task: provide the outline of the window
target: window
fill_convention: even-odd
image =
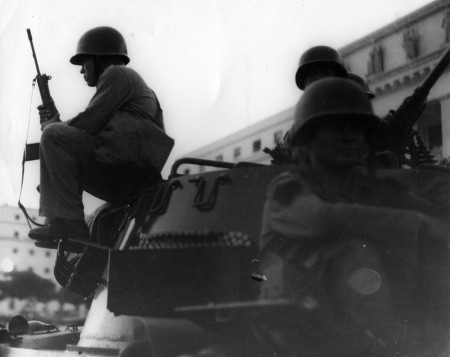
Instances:
[[[219,155],[217,156],[216,157],[216,161],[223,161],[223,155]]]
[[[261,150],[261,141],[260,139],[253,141],[253,152],[257,152]]]
[[[283,134],[281,130],[275,132],[273,137],[274,139],[274,143],[275,145],[282,142],[283,136]]]
[[[240,158],[241,156],[241,149],[242,148],[238,147],[234,149],[234,159],[236,160]]]

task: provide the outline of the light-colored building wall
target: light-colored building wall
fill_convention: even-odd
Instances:
[[[11,271],[12,269],[19,271],[31,270],[38,275],[42,277],[56,282],[53,273],[53,268],[56,257],[56,250],[51,250],[36,247],[31,239],[28,238],[29,227],[23,212],[17,207],[13,207],[4,205],[0,207],[0,273]],[[43,221],[42,217],[38,217],[38,212],[34,209],[27,209],[28,213],[32,219],[39,223]]]
[[[365,78],[370,88],[376,95],[372,102],[376,114],[383,118],[390,110],[396,110],[406,97],[410,96],[416,87],[420,85],[439,60],[450,45],[449,39],[446,35],[445,17],[450,15],[450,0],[437,0],[398,20],[345,46],[339,50],[349,71],[353,72]],[[282,137],[293,123],[294,108],[290,108],[282,112],[197,150],[186,154],[185,157],[227,161],[231,162],[246,161],[265,164],[270,163],[270,156],[260,150],[253,152],[253,143],[257,140],[261,140],[261,150],[265,147],[273,148],[275,144],[272,138],[275,132],[282,131]],[[438,160],[450,156],[450,72],[448,68],[429,93],[427,108],[417,122],[417,128],[422,138]],[[371,72],[370,59],[376,45],[382,49],[383,70],[376,73]],[[405,37],[412,32],[417,39],[417,52],[411,56],[407,55]],[[194,174],[206,170],[202,166],[183,165],[178,172]],[[241,152],[239,156],[234,155],[236,148],[240,148]],[[450,17],[447,25],[450,26]]]

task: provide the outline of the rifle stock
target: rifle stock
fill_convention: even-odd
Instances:
[[[24,156],[24,161],[28,161],[39,160],[39,143],[32,143],[28,144],[27,142],[25,149]]]

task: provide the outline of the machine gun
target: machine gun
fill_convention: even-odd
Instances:
[[[31,33],[30,29],[27,29],[28,38],[30,42],[34,60],[36,66],[37,74],[34,80],[37,81],[39,90],[43,104],[46,108],[51,110],[53,114],[57,112],[57,111],[49,90],[48,82],[52,77],[45,74],[41,74],[38,63],[34,47]]]
[[[427,103],[426,102],[429,92],[446,68],[450,61],[450,48],[448,48],[434,69],[428,75],[422,84],[416,88],[411,96],[407,97],[396,111],[391,110],[382,121],[381,127],[377,135],[376,141],[377,151],[389,150],[397,156],[400,165],[407,165],[411,167],[415,167],[420,164],[429,163],[434,163],[433,157],[425,146],[418,133],[413,127],[425,108]]]

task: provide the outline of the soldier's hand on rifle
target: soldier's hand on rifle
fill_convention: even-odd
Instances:
[[[57,107],[49,108],[44,105],[39,105],[37,108],[39,112],[41,126],[41,130],[42,130],[48,125],[53,123],[60,122],[60,115],[56,108]]]

